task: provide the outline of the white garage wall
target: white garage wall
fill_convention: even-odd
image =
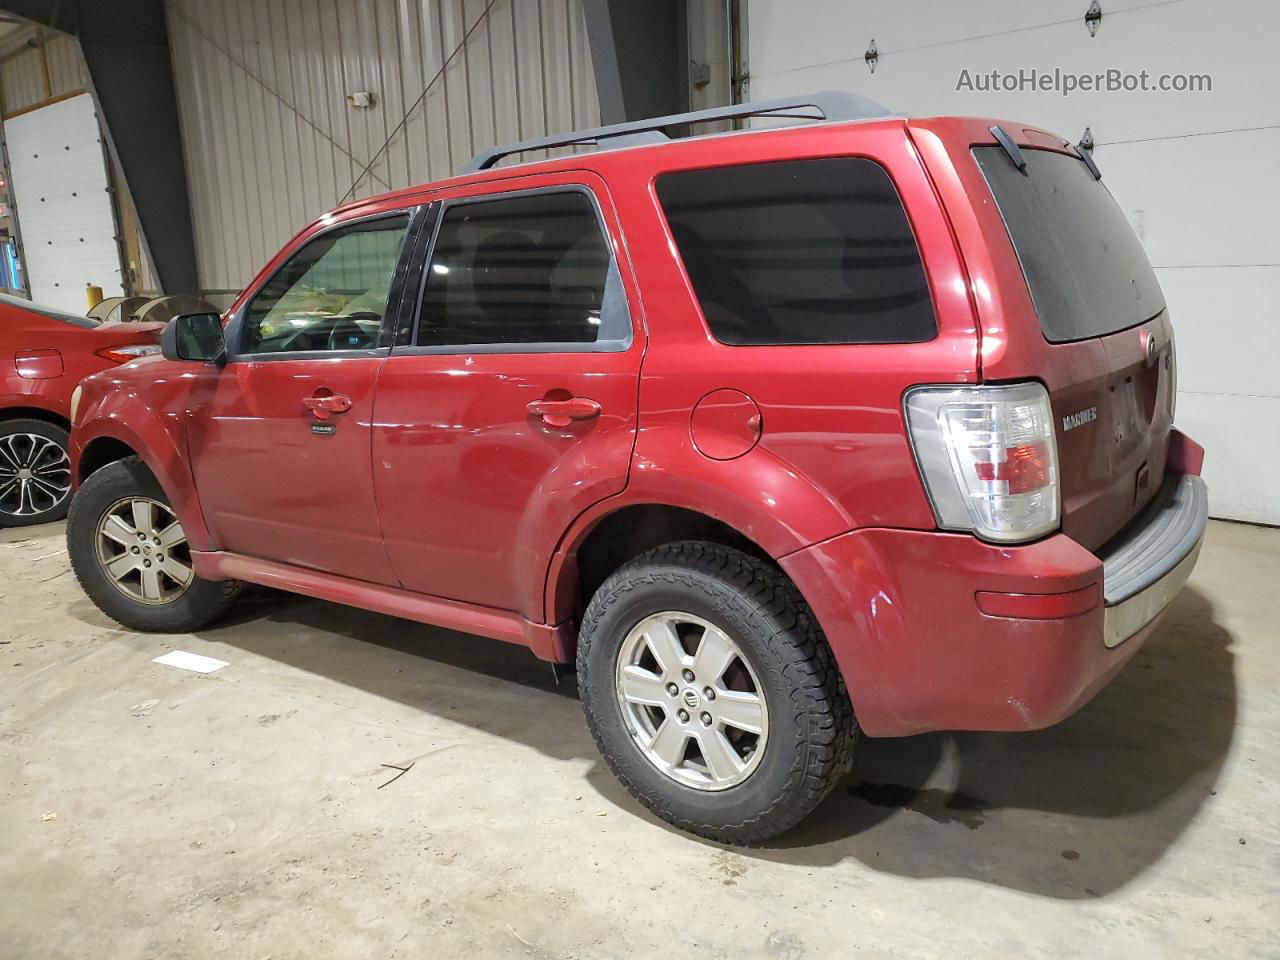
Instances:
[[[750,97],[761,98],[828,88],[851,88],[909,115],[974,114],[1020,120],[1050,129],[1074,141],[1090,126],[1105,182],[1136,225],[1160,278],[1179,339],[1178,425],[1208,448],[1205,472],[1214,516],[1280,524],[1280,385],[1280,192],[1275,181],[1280,153],[1280,59],[1275,48],[1280,6],[1261,0],[1104,0],[1102,25],[1091,39],[1082,19],[1088,4],[1053,0],[879,3],[868,0],[751,0],[749,11]],[[1065,98],[1050,93],[956,91],[961,69],[982,72],[1056,68],[1085,74],[1110,69],[1212,74],[1213,92],[1195,94],[1077,93]],[[864,62],[864,51],[874,37],[880,55],[874,74]]]
[[[474,154],[494,144],[599,124],[599,109],[581,0],[187,0],[168,0],[166,7],[187,161],[201,283],[206,292],[239,290],[297,229],[337,203],[451,175]],[[345,96],[361,90],[375,95],[372,108],[352,108]]]
[[[72,313],[82,313],[86,308],[85,287],[90,284],[102,287],[105,296],[123,296],[121,266],[99,127],[91,95],[82,94],[23,113],[4,122],[16,206],[20,213],[27,280],[33,301]]]

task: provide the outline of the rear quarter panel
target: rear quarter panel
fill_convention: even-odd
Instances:
[[[902,119],[690,140],[657,148],[598,154],[593,160],[612,185],[642,295],[650,339],[641,374],[639,429],[635,461],[625,499],[666,502],[704,512],[736,527],[776,557],[855,527],[885,525],[930,529],[935,523],[917,473],[902,417],[902,394],[909,385],[924,382],[971,382],[977,377],[976,330],[969,293],[951,230]],[[727,346],[711,337],[658,202],[654,181],[664,172],[743,164],[835,156],[864,156],[883,166],[898,189],[923,258],[938,325],[938,337],[926,343],[824,346]],[[690,412],[701,398],[717,388],[731,388],[751,396],[762,412],[762,440],[737,460],[717,461],[701,456],[690,440]]]

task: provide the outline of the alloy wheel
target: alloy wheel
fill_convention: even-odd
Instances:
[[[0,437],[0,514],[16,517],[31,517],[51,511],[62,503],[69,496],[71,483],[70,462],[66,450],[54,440],[31,433],[14,433]]]
[[[620,647],[616,669],[616,688],[626,727],[642,754],[662,773],[685,786],[708,791],[725,790],[746,780],[758,766],[768,738],[768,713],[762,689],[751,666],[736,642],[728,634],[705,620],[687,613],[671,611],[648,616],[630,631]]]
[[[98,561],[110,582],[133,601],[152,605],[172,602],[183,594],[194,579],[190,553],[185,535],[173,512],[167,505],[148,497],[131,497],[117,501],[101,515],[96,532],[96,552]]]

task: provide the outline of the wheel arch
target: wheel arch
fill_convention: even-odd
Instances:
[[[84,446],[79,457],[76,473],[77,486],[85,481],[90,475],[108,465],[132,456],[138,456],[138,452],[127,443],[113,436],[103,435],[95,438]]]
[[[555,557],[563,562],[554,563],[548,585],[550,623],[575,622],[592,595],[611,573],[633,558],[658,546],[685,540],[701,540],[736,548],[776,565],[766,550],[741,531],[714,517],[696,510],[667,503],[649,502],[624,504],[602,513],[577,533],[566,551],[558,551]]]
[[[788,554],[853,528],[853,521],[830,496],[771,452],[759,450],[735,461],[712,461],[673,438],[671,443],[657,446],[668,453],[661,461],[648,457],[633,462],[629,483],[622,493],[599,501],[578,516],[553,550],[542,593],[544,622],[557,625],[570,621],[577,610],[583,560],[581,552],[586,544],[588,575],[599,539],[615,533],[630,544],[616,568],[631,557],[663,543],[700,538],[738,548],[767,561],[782,571],[779,561]]]
[[[192,550],[209,550],[209,536],[198,501],[183,447],[170,431],[145,410],[136,417],[126,418],[116,415],[84,420],[74,429],[72,447],[73,477],[77,486],[96,470],[127,456],[137,456],[156,479],[182,525]]]
[[[49,407],[16,405],[0,407],[0,422],[17,419],[29,419],[49,423],[69,431],[71,427],[69,420],[60,413]]]

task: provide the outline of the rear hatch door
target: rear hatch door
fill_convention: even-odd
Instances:
[[[1163,478],[1175,388],[1173,340],[1163,295],[1140,241],[1113,196],[1079,156],[1057,149],[1022,148],[1022,168],[998,145],[976,145],[971,153],[989,188],[1011,242],[1034,307],[1035,322],[1009,328],[1008,335],[1040,341],[1022,355],[1036,357],[1036,368],[1026,372],[1045,380],[1055,415],[1061,476],[1063,531],[1092,550],[1110,539],[1153,498]]]

